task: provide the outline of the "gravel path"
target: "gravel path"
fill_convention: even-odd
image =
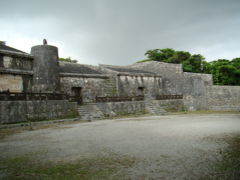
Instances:
[[[50,128],[24,132],[12,135],[0,140],[0,157],[17,156],[31,153],[43,161],[71,161],[87,157],[112,154],[125,157],[134,158],[137,163],[132,167],[123,171],[131,179],[195,179],[202,176],[208,175],[212,170],[212,164],[220,158],[219,149],[227,146],[226,143],[216,140],[230,134],[240,133],[240,114],[225,114],[195,115],[187,114],[185,115],[176,115],[144,117],[124,119],[108,120],[85,123],[81,123],[65,125],[60,125]]]

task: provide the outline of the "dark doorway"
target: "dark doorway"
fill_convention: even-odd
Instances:
[[[144,96],[144,87],[138,87],[137,94],[139,96]]]
[[[73,96],[75,101],[80,105],[82,104],[82,87],[72,87],[72,96]]]
[[[0,54],[0,67],[4,67],[3,62],[3,55]]]

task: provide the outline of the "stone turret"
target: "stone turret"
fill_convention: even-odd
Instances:
[[[46,44],[44,45],[38,45],[31,48],[31,53],[34,57],[33,68],[33,92],[55,92],[59,91],[60,87],[59,67],[58,58],[58,48],[54,46],[51,46]]]

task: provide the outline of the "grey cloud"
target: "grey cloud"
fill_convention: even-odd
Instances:
[[[146,50],[154,48],[164,48],[169,47],[181,50],[195,51],[198,50],[209,59],[228,54],[232,54],[236,55],[237,48],[232,48],[234,44],[240,40],[240,35],[239,31],[240,25],[239,21],[240,15],[240,0],[136,0],[74,0],[70,1],[48,0],[37,1],[23,0],[9,0],[0,2],[0,6],[5,8],[0,12],[0,17],[9,23],[14,23],[18,22],[19,31],[27,36],[40,39],[45,35],[50,41],[59,43],[64,54],[79,59],[83,63],[88,63],[95,64],[99,63],[114,64],[128,64],[144,58],[144,54]],[[223,44],[218,52],[216,48],[218,44]],[[228,53],[220,52],[225,48]],[[208,50],[212,48],[216,54]]]

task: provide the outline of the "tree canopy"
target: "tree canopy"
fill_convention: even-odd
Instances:
[[[169,48],[164,48],[166,49],[158,49],[148,50],[144,55],[148,58],[146,59],[138,62],[153,61],[157,61],[169,63],[182,64],[184,73],[185,72],[204,73],[209,73],[213,75],[213,78],[214,84],[219,85],[240,85],[240,58],[235,58],[231,60],[223,59],[213,60],[215,61],[209,62],[205,61],[205,57],[200,54],[192,54],[188,52],[184,51],[177,51],[173,49]]]
[[[77,60],[70,59],[72,58],[70,57],[66,58],[59,58],[59,62],[60,61],[66,62],[77,63]]]

